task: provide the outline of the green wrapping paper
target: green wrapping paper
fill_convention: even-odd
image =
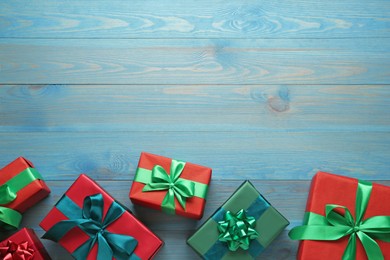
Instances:
[[[263,252],[266,247],[280,234],[289,223],[256,189],[249,181],[245,181],[221,207],[186,241],[203,259],[221,259],[225,260],[234,259],[253,259]],[[249,232],[248,236],[244,238],[240,242],[240,246],[232,247],[231,241],[225,241],[226,234],[221,234],[221,227],[217,228],[226,223],[226,216],[239,216],[244,210],[246,220],[250,220],[255,219],[255,223],[247,228],[251,230],[253,226],[254,232]],[[249,236],[249,247],[242,246],[247,243]],[[248,248],[246,251],[242,248]],[[257,235],[252,234],[257,233]]]

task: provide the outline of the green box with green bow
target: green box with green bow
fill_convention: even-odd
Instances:
[[[186,241],[203,259],[222,259],[226,260],[233,259],[238,259],[242,260],[255,258],[263,252],[267,247],[285,228],[289,224],[288,220],[279,213],[259,192],[250,181],[245,181],[222,206]]]

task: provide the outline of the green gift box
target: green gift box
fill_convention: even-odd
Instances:
[[[250,181],[245,181],[222,206],[186,241],[203,259],[238,259],[243,260],[256,258],[289,224],[288,220],[279,213],[259,192]]]

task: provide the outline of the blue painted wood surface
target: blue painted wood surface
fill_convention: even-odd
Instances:
[[[390,2],[386,0],[362,1],[322,1],[308,0],[275,2],[269,1],[130,1],[33,1],[5,0],[0,2],[0,167],[21,155],[30,159],[45,177],[53,191],[51,196],[25,214],[23,225],[33,228],[42,236],[38,223],[80,173],[87,173],[130,209],[166,242],[157,259],[197,259],[196,255],[184,242],[230,195],[244,179],[250,179],[274,206],[291,221],[291,225],[262,255],[261,259],[294,259],[298,243],[288,239],[287,232],[302,220],[311,177],[319,170],[333,172],[390,185]],[[197,221],[167,215],[141,207],[134,207],[127,198],[141,150],[213,167],[213,177],[204,218]],[[51,241],[43,241],[54,259],[71,259],[68,253]],[[2,233],[0,239],[10,234]]]

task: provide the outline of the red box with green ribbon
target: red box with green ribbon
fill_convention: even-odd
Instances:
[[[203,215],[208,189],[211,179],[212,170],[210,168],[161,156],[143,152],[141,154],[138,166],[130,192],[130,198],[133,203],[159,210],[167,213],[180,215],[191,218],[200,219]]]
[[[0,228],[5,229],[10,229],[17,228],[22,218],[21,214],[44,198],[49,195],[50,191],[39,172],[34,168],[33,164],[24,158],[20,157],[15,160],[0,170]]]
[[[43,245],[33,230],[27,228],[23,228],[16,233],[6,239],[0,243],[0,259],[11,260],[15,259],[16,260],[46,260],[51,259]]]
[[[186,241],[202,258],[207,260],[222,259],[226,260],[231,259],[237,259],[241,260],[256,259],[264,250],[285,228],[289,223],[257,190],[249,181],[245,181],[223,205]]]
[[[377,260],[390,259],[390,187],[342,176],[322,172],[318,172],[313,178],[307,204],[303,226],[294,227],[288,235],[295,240],[301,240],[298,252],[298,259],[312,260],[344,259],[342,260],[362,259]]]
[[[72,185],[43,220],[40,225],[46,232],[43,237],[57,242],[73,255],[74,259],[96,259],[100,260],[113,259],[128,259],[132,260],[145,259],[151,259],[161,247],[163,243],[155,234],[146,227],[133,215],[115,200],[95,182],[83,173]]]

